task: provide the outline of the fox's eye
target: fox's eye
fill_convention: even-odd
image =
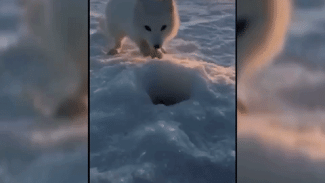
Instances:
[[[239,37],[243,35],[244,33],[245,35],[246,30],[249,26],[249,22],[247,18],[241,18],[237,20],[236,25],[236,31],[237,37]]]
[[[161,31],[165,30],[167,26],[165,25],[164,24],[161,28]]]
[[[148,31],[151,31],[151,28],[147,25],[145,25],[145,29]]]

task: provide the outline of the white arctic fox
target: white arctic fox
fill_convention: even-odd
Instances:
[[[162,58],[162,54],[159,50],[161,47],[161,51],[165,53],[161,46],[166,42],[170,40],[176,36],[179,29],[180,21],[176,4],[174,0],[110,0],[107,5],[106,9],[104,22],[100,22],[100,26],[107,36],[111,36],[115,38],[115,47],[107,53],[113,55],[118,53],[118,50],[121,46],[122,39],[126,36],[128,37],[136,43],[140,49],[141,53],[146,57],[147,56]]]

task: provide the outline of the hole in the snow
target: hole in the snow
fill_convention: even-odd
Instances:
[[[166,106],[168,106],[176,104],[189,99],[190,98],[190,94],[188,93],[181,93],[170,91],[152,91],[152,90],[148,92],[148,93],[151,99],[153,104],[157,105],[159,104],[163,104]]]
[[[193,73],[188,69],[182,66],[164,62],[157,62],[153,64],[150,64],[148,69],[143,78],[144,86],[148,95],[149,95],[153,104],[157,105],[162,104],[166,106],[170,106],[184,101],[190,99],[191,95],[191,91],[193,79]]]

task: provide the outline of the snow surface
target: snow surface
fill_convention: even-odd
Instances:
[[[104,36],[97,31],[99,17],[104,15],[107,0],[91,0],[90,25],[91,29],[90,56],[91,75],[90,88],[90,138],[91,150],[90,158],[91,183],[143,183],[147,182],[176,183],[185,182],[190,183],[235,182],[235,89],[235,6],[234,1],[182,0],[177,1],[181,20],[181,26],[178,36],[168,44],[164,46],[167,53],[161,60],[144,58],[140,55],[137,46],[126,38],[121,54],[114,56],[108,56],[103,53],[107,46],[113,47],[113,39],[105,40]],[[164,104],[154,105],[159,102]]]

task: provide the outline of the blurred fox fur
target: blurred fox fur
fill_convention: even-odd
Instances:
[[[266,112],[256,111],[258,106],[252,107],[254,94],[254,89],[250,89],[251,83],[258,72],[264,67],[271,63],[274,59],[283,49],[292,15],[293,1],[289,0],[237,0],[237,20],[236,24],[237,40],[237,107],[237,179],[238,183],[265,182],[324,182],[324,177],[322,171],[324,168],[325,150],[324,146],[325,138],[321,125],[324,120],[323,115],[319,115],[320,111],[294,112],[290,111],[276,112],[268,111]],[[255,105],[271,105],[262,100]]]
[[[23,22],[27,29],[27,35],[32,36],[36,39],[39,46],[46,51],[49,56],[54,58],[54,62],[59,64],[60,62],[63,68],[65,63],[75,64],[74,70],[71,70],[71,74],[78,74],[78,79],[76,80],[77,86],[76,91],[71,95],[59,102],[56,110],[53,115],[57,117],[71,117],[73,116],[87,113],[88,81],[88,1],[80,0],[21,0],[21,4],[24,9]]]
[[[255,114],[250,108],[250,102],[253,96],[250,92],[249,88],[250,81],[259,70],[271,63],[274,58],[281,52],[284,46],[286,36],[291,19],[292,5],[291,0],[237,0],[237,20],[236,24],[237,40],[237,109],[238,148],[237,150],[238,164],[238,182],[242,183],[251,182],[264,182],[268,180],[272,182],[272,176],[276,176],[279,174],[274,174],[274,168],[265,163],[261,162],[256,163],[252,157],[257,154],[266,159],[272,156],[265,156],[266,152],[271,154],[265,145],[276,144],[282,141],[277,136],[285,137],[286,133],[280,128],[273,129],[271,123],[274,121],[280,121],[273,115],[265,117]],[[262,143],[260,147],[253,146],[257,141]],[[256,171],[261,171],[264,176],[256,175]],[[275,164],[281,162],[277,159],[273,159]],[[271,152],[277,153],[281,151],[275,150]],[[246,145],[251,143],[251,147]],[[278,134],[273,136],[269,134]],[[266,102],[264,105],[268,105]]]
[[[237,0],[237,26],[236,30],[237,34],[237,85],[238,107],[242,113],[249,111],[249,105],[248,107],[249,100],[248,96],[247,85],[252,76],[261,68],[269,64],[278,53],[283,49],[286,35],[291,18],[292,1],[288,0]]]

